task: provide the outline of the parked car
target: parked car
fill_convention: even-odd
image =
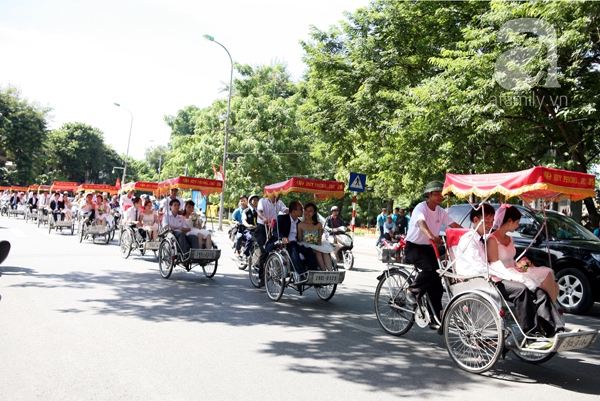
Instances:
[[[595,301],[600,301],[600,240],[580,224],[563,214],[552,211],[546,211],[548,226],[548,241],[544,229],[538,237],[526,254],[533,264],[539,266],[550,266],[547,247],[549,243],[551,262],[560,290],[558,301],[565,311],[574,314],[583,314],[590,309]],[[522,215],[518,229],[508,234],[513,237],[518,256],[525,250],[537,233],[543,222],[543,217],[540,213],[536,215],[529,209],[519,205],[515,205]],[[453,220],[465,228],[471,228],[469,216],[471,209],[469,204],[450,206],[449,213]],[[497,209],[499,205],[492,205]]]

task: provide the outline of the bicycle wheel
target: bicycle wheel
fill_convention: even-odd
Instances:
[[[119,243],[120,247],[121,255],[124,259],[128,258],[131,252],[132,248],[133,238],[132,234],[130,230],[125,230],[120,237]]]
[[[354,258],[353,254],[351,250],[345,250],[347,251],[342,251],[343,259],[343,265],[345,270],[350,270],[353,268],[354,264]]]
[[[489,370],[496,362],[502,353],[504,346],[503,332],[499,312],[492,306],[488,300],[477,294],[465,294],[452,303],[444,318],[444,336],[449,355],[462,369],[472,373],[480,373]]]
[[[384,330],[389,334],[399,336],[408,332],[414,323],[414,312],[416,305],[411,305],[406,302],[406,292],[410,284],[407,273],[399,271],[384,272],[376,288],[374,302],[376,315],[379,323]]]
[[[161,242],[159,250],[159,268],[162,278],[168,279],[172,273],[174,266],[175,262],[175,251],[172,244],[166,239]]]
[[[214,260],[214,265],[212,262],[202,267],[204,273],[207,278],[212,278],[216,273],[218,265],[218,260]]]
[[[320,299],[324,301],[328,301],[333,297],[335,293],[337,288],[337,284],[331,284],[329,285],[315,285],[314,287],[316,292]],[[337,265],[336,267],[334,264],[332,270],[334,271],[338,271]]]
[[[277,302],[282,296],[284,289],[285,281],[283,265],[282,266],[281,259],[276,255],[274,254],[269,256],[265,264],[265,285],[267,293],[270,299]]]

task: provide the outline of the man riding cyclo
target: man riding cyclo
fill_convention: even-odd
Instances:
[[[161,216],[164,214],[170,214],[172,209],[171,208],[171,201],[177,199],[180,205],[180,209],[181,209],[181,205],[185,204],[184,203],[182,199],[178,197],[178,188],[172,188],[171,187],[169,196],[165,197],[161,202],[159,208],[158,214]]]
[[[283,202],[279,199],[280,195],[269,194],[268,197],[260,199],[257,206],[257,226],[255,230],[255,239],[261,250],[261,256],[259,262],[259,287],[264,285],[264,264],[268,255],[265,250],[265,246],[269,237],[271,236],[271,225],[280,213],[288,213],[288,209]]]
[[[171,199],[169,203],[170,208],[170,212],[163,215],[162,223],[162,227],[171,229],[173,234],[177,240],[183,254],[181,259],[185,263],[189,263],[190,255],[190,249],[200,249],[198,238],[195,234],[190,234],[191,229],[187,225],[184,217],[179,214],[180,202],[178,199]]]
[[[281,240],[286,247],[295,270],[294,282],[298,284],[306,281],[308,277],[307,270],[318,270],[316,257],[312,249],[298,244],[298,236],[297,232],[298,218],[303,215],[303,207],[300,202],[294,201],[289,204],[289,213],[277,216],[277,221],[273,229],[273,234],[266,248],[266,253],[270,252],[273,248],[274,244],[277,240]],[[304,256],[307,268],[304,267],[300,255]]]
[[[243,254],[245,257],[249,257],[250,244],[255,232],[257,225],[257,212],[256,208],[260,199],[259,195],[254,194],[249,197],[248,207],[245,210],[242,215],[242,224],[245,228],[244,234],[246,241],[244,248]]]
[[[537,287],[533,292],[519,279],[519,275],[505,268],[501,261],[488,264],[485,247],[483,242],[485,235],[490,233],[494,222],[495,210],[490,204],[475,205],[470,214],[470,219],[473,227],[467,233],[463,234],[458,244],[455,269],[458,274],[465,276],[473,276],[478,275],[487,276],[488,272],[492,275],[496,286],[503,297],[515,305],[516,317],[523,333],[533,339],[528,346],[541,349],[552,347],[551,341],[543,341],[539,333],[544,332],[547,337],[552,337],[555,333],[564,331],[564,323],[556,306],[545,291]]]
[[[334,234],[332,234],[332,230],[346,225],[343,219],[340,215],[338,206],[332,206],[330,212],[332,213],[325,219],[324,230],[325,234],[325,238],[330,242],[336,246],[333,253],[335,258],[337,262],[343,262],[343,258],[338,252],[343,248],[343,244],[339,244]]]
[[[239,199],[239,206],[234,212],[232,216],[233,221],[235,221],[237,226],[237,232],[235,240],[235,248],[234,252],[237,257],[241,257],[241,248],[242,242],[245,237],[245,227],[243,224],[243,214],[248,206],[248,199],[247,195],[241,195]]]
[[[418,204],[413,211],[413,216],[410,221],[406,238],[405,257],[408,262],[414,264],[420,271],[415,279],[410,285],[407,292],[407,300],[414,305],[426,292],[438,318],[441,320],[443,288],[440,277],[437,272],[438,264],[435,251],[429,241],[432,240],[438,247],[443,243],[439,235],[442,225],[454,228],[461,228],[440,206],[444,199],[442,195],[443,183],[439,181],[428,182],[423,194],[428,200]],[[438,329],[437,324],[430,324],[431,328]]]

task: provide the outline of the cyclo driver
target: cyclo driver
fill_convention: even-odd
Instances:
[[[258,195],[254,194],[250,196],[248,206],[242,214],[242,223],[246,230],[244,234],[246,241],[244,248],[243,255],[248,258],[249,256],[250,243],[254,234],[255,230],[257,226],[257,213],[256,209],[258,202],[260,198]]]
[[[413,264],[421,270],[407,291],[407,300],[413,304],[427,292],[437,318],[441,318],[443,289],[440,277],[437,272],[438,264],[435,251],[428,240],[432,240],[437,247],[443,242],[439,236],[441,227],[445,222],[447,227],[462,228],[459,224],[455,223],[445,210],[439,206],[443,201],[442,191],[444,185],[439,181],[428,182],[423,194],[428,200],[418,204],[415,208],[409,224],[406,240],[405,255],[408,262]],[[439,328],[432,325],[434,329]]]
[[[339,252],[343,245],[339,244],[336,238],[331,232],[334,229],[346,225],[342,218],[340,217],[339,213],[339,209],[336,205],[331,208],[331,215],[326,218],[324,227],[325,235],[326,239],[330,242],[337,245],[333,253],[334,253],[335,260],[339,262],[342,258],[338,257]]]
[[[255,231],[255,238],[261,250],[261,256],[259,262],[259,287],[264,286],[264,264],[266,261],[268,255],[265,249],[265,245],[270,234],[270,229],[271,225],[277,217],[279,213],[288,213],[288,209],[285,205],[279,198],[280,195],[271,194],[266,198],[260,199],[257,206],[257,227]]]

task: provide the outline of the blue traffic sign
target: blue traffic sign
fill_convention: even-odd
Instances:
[[[352,172],[350,174],[349,184],[348,189],[352,191],[359,192],[364,192],[366,187],[366,175]]]

